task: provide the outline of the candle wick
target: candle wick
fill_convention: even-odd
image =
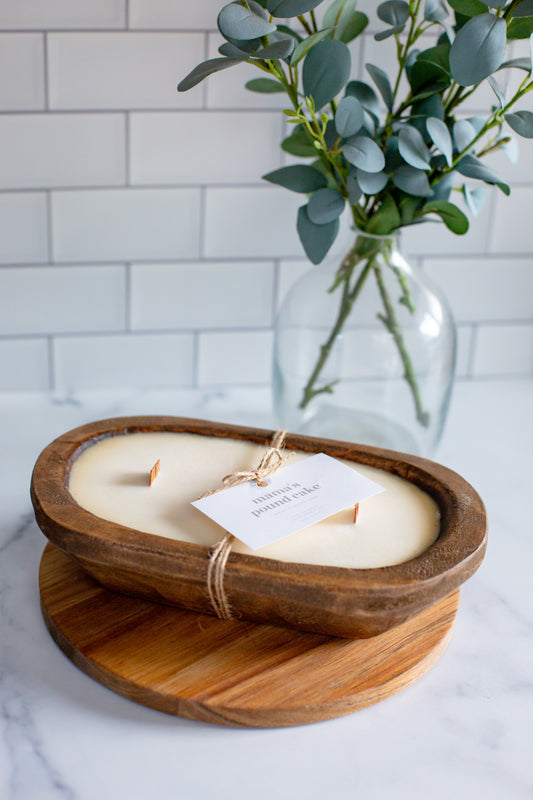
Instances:
[[[152,485],[156,479],[159,473],[160,467],[160,460],[159,458],[152,468],[150,472],[149,479],[149,485],[152,486]]]
[[[356,503],[354,507],[354,516],[353,523],[355,524],[357,520],[359,509],[359,503]]]

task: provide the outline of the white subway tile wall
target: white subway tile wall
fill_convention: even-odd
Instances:
[[[59,262],[72,261],[110,261],[190,258],[199,256],[201,194],[199,189],[160,189],[128,188],[124,189],[106,189],[91,191],[73,191],[53,192],[51,200],[52,224],[52,248],[55,259]]]
[[[44,47],[44,35],[40,33],[0,33],[0,111],[21,111],[43,110],[45,106]]]
[[[273,318],[285,295],[307,267],[295,230],[295,214],[303,198],[261,182],[261,176],[285,162],[279,143],[285,125],[282,96],[249,93],[242,85],[255,74],[245,65],[217,74],[185,94],[176,93],[176,83],[202,59],[217,56],[216,15],[225,0],[46,0],[2,0],[0,7],[0,287],[0,390],[73,390],[128,386],[136,387],[257,385],[269,383]],[[458,376],[464,379],[533,374],[533,143],[522,139],[517,165],[498,152],[490,163],[513,186],[510,199],[494,188],[466,237],[455,237],[442,226],[427,224],[404,235],[404,249],[446,293],[458,322]],[[352,51],[354,78],[361,75],[367,60],[393,68],[392,42],[376,45],[372,35],[377,29],[374,0],[360,0],[358,7],[371,15],[370,27]],[[494,101],[490,88],[472,95],[469,114]],[[527,42],[516,42],[513,55],[526,55]],[[533,111],[531,99],[525,98],[520,106]]]

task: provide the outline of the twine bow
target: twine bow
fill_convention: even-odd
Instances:
[[[210,555],[207,574],[207,589],[211,603],[216,615],[221,619],[232,619],[232,612],[223,587],[225,567],[230,553],[234,537],[229,531],[212,549]],[[283,447],[287,432],[279,429],[274,435],[270,446],[263,456],[257,468],[253,470],[236,472],[225,476],[222,480],[222,486],[201,496],[206,497],[224,489],[232,487],[248,481],[255,481],[260,488],[268,485],[265,478],[277,471],[293,454],[283,455]]]

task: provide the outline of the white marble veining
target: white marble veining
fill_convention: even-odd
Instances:
[[[165,413],[271,426],[267,394],[261,390],[243,390],[235,393],[163,392],[114,392],[58,397],[35,394],[0,394],[0,454],[2,462],[0,500],[0,800],[227,800],[351,799],[378,800],[397,798],[524,800],[533,796],[531,741],[533,710],[533,607],[530,585],[533,544],[530,513],[533,381],[459,383],[455,391],[449,423],[437,459],[461,473],[480,492],[488,508],[490,524],[489,547],[484,564],[463,589],[455,631],[447,652],[434,668],[414,686],[380,704],[342,719],[297,728],[273,730],[226,729],[168,716],[127,701],[87,677],[62,655],[47,633],[39,612],[37,573],[44,540],[33,518],[28,492],[31,470],[38,453],[51,439],[76,425],[117,414]]]

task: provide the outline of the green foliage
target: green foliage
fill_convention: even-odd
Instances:
[[[507,37],[509,40],[522,39],[526,39],[530,37],[533,32],[533,15],[511,20],[507,29]]]
[[[278,81],[267,78],[257,78],[249,81],[245,84],[245,88],[251,91],[259,93],[280,93],[284,91],[283,85]]]
[[[322,188],[315,192],[310,199],[307,208],[308,217],[314,224],[323,225],[329,223],[339,218],[344,209],[345,201],[341,194],[337,190],[329,188]]]
[[[218,26],[220,31],[225,38],[244,41],[258,38],[269,34],[276,30],[276,25],[269,21],[268,17],[260,6],[257,3],[249,2],[250,8],[246,8],[239,3],[233,2],[223,7],[220,12],[218,18]]]
[[[297,223],[297,230],[301,241],[307,256],[313,264],[317,264],[321,262],[334,242],[339,230],[339,220],[337,219],[325,224],[316,224],[309,219],[307,206],[301,206],[298,212]]]
[[[224,57],[209,60],[199,65],[184,79],[178,85],[178,91],[183,92],[188,90],[194,87],[208,76],[214,73],[243,62],[244,58],[240,57],[228,58]]]
[[[321,263],[337,237],[341,215],[348,207],[356,233],[354,245],[344,257],[331,288],[341,296],[337,322],[319,352],[316,364],[302,392],[302,409],[318,394],[334,391],[334,383],[324,383],[320,373],[367,277],[374,274],[383,311],[377,314],[395,343],[421,425],[429,424],[417,380],[377,255],[396,275],[399,291],[396,301],[412,313],[415,309],[407,280],[389,259],[392,235],[404,226],[439,220],[454,234],[465,235],[469,225],[467,216],[450,199],[455,182],[470,214],[479,214],[488,184],[509,195],[510,188],[483,160],[484,155],[513,145],[509,130],[527,139],[533,138],[533,112],[512,109],[532,88],[533,0],[386,0],[377,4],[377,16],[384,27],[375,34],[376,41],[394,39],[398,65],[388,74],[377,64],[365,65],[371,82],[351,79],[351,56],[347,44],[359,36],[368,24],[368,17],[356,9],[357,0],[234,0],[221,8],[217,27],[225,40],[219,48],[221,57],[198,65],[177,87],[184,92],[212,74],[244,62],[263,74],[245,84],[252,92],[285,92],[288,106],[284,111],[291,131],[280,146],[294,157],[312,159],[311,163],[286,165],[263,176],[270,183],[307,196],[307,201],[298,211],[296,226],[304,251],[313,264]],[[494,105],[481,116],[463,118],[459,110],[479,84],[487,81],[495,95]],[[516,39],[532,37],[532,56],[509,59],[508,44]],[[513,94],[507,98],[495,77],[497,70],[514,70]],[[325,14],[313,13],[324,2]]]
[[[334,99],[346,84],[349,78],[351,69],[351,59],[350,52],[346,44],[337,40],[330,40],[317,43],[308,53],[305,58],[302,73],[303,92],[306,97],[312,97],[315,109],[320,109],[327,103]]]
[[[454,233],[459,235],[463,235],[467,232],[469,225],[467,217],[458,207],[451,203],[443,200],[433,200],[423,206],[422,210],[423,214],[434,213],[438,214],[448,228]]]
[[[482,160],[486,154],[508,146],[510,139],[505,129],[527,139],[533,138],[533,112],[512,108],[533,86],[531,57],[509,58],[508,45],[515,39],[533,37],[533,0],[423,0],[419,3],[396,0],[381,1],[376,8],[382,28],[374,37],[378,40],[395,38],[398,70],[387,73],[378,63],[365,65],[369,80],[350,80],[351,58],[347,45],[367,27],[368,17],[357,9],[357,0],[234,0],[221,7],[217,25],[224,39],[219,49],[221,57],[202,63],[179,83],[179,91],[187,91],[212,74],[245,62],[262,73],[246,83],[246,89],[261,93],[285,93],[287,100],[286,116],[292,128],[281,144],[283,151],[313,163],[288,165],[263,176],[270,183],[309,196],[298,214],[297,227],[305,252],[315,264],[323,259],[337,235],[340,214],[349,207],[355,227],[384,237],[401,227],[422,222],[428,215],[441,220],[451,231],[462,236],[468,229],[467,217],[448,199],[456,181],[469,213],[479,214],[485,193],[484,185],[495,186],[508,195],[508,185]],[[494,92],[494,105],[483,115],[465,118],[459,111],[471,92],[486,80]],[[507,98],[495,75],[500,70],[515,70],[514,94]],[[315,16],[315,9],[324,4],[325,12]]]
[[[373,214],[366,227],[365,230],[371,234],[385,236],[391,234],[400,227],[401,223],[400,213],[395,201],[391,195],[387,195],[378,210]]]
[[[526,110],[506,114],[505,119],[512,129],[521,136],[525,138],[533,138],[533,113]]]
[[[364,122],[364,112],[361,103],[354,97],[350,96],[346,96],[339,103],[335,116],[335,124],[337,132],[341,137],[349,137],[354,135],[359,132]]]
[[[478,83],[489,76],[498,69],[504,60],[506,48],[506,25],[505,20],[491,13],[487,13],[473,17],[458,31],[450,50],[450,68],[453,79],[461,86],[470,86]]]
[[[303,165],[293,165],[278,169],[263,176],[264,179],[272,183],[277,184],[293,191],[306,194],[314,192],[327,186],[327,181],[324,175],[311,166]]]

